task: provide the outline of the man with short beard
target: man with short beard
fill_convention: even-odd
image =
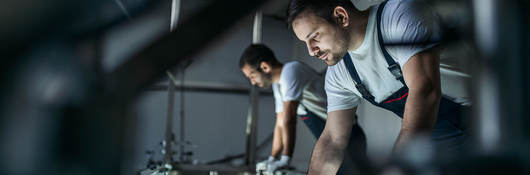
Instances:
[[[466,139],[461,119],[464,106],[447,97],[442,97],[440,81],[439,61],[440,57],[438,17],[429,6],[420,1],[408,0],[392,0],[386,1],[365,11],[360,11],[348,0],[291,0],[288,11],[288,22],[292,27],[297,37],[306,44],[310,55],[325,61],[329,66],[326,74],[325,85],[328,101],[328,118],[326,126],[313,151],[310,165],[309,174],[335,174],[343,158],[343,153],[350,135],[349,129],[356,123],[355,110],[362,99],[392,112],[403,119],[400,132],[394,146],[394,151],[400,151],[408,141],[422,135],[428,135],[441,150],[452,151],[460,149]]]
[[[291,61],[283,64],[278,61],[271,50],[267,46],[260,44],[252,44],[245,50],[240,59],[240,67],[245,76],[249,79],[252,85],[256,85],[262,88],[272,87],[275,101],[276,122],[274,130],[273,139],[272,150],[268,160],[258,163],[256,167],[258,171],[263,170],[267,170],[268,174],[272,174],[277,169],[288,165],[294,151],[296,131],[296,116],[298,115],[314,136],[318,139],[324,129],[326,117],[326,95],[324,89],[324,78],[307,65],[297,61]],[[348,151],[351,157],[364,158],[366,153],[366,141],[365,136],[361,128],[357,125],[353,125],[350,129],[352,135],[349,146]]]

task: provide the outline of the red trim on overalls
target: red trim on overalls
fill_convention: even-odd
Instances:
[[[305,120],[306,120],[310,118],[311,117],[303,117],[300,119]]]
[[[394,101],[398,101],[402,99],[408,95],[408,92],[406,93],[402,96],[398,98],[389,100],[384,102],[385,103],[389,103]]]

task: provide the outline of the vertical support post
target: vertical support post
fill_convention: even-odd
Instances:
[[[185,68],[184,66],[181,70],[181,74],[180,93],[180,121],[179,130],[180,128],[179,135],[179,161],[183,162],[188,161],[184,159],[186,159],[185,152],[185,127],[184,106],[184,102],[183,104],[184,98],[184,88]],[[171,32],[176,27],[179,15],[180,4],[180,0],[172,0],[171,22]]]
[[[171,147],[174,140],[173,129],[174,104],[175,99],[175,95],[174,93],[175,89],[175,85],[169,77],[168,82],[168,109],[166,125],[166,137],[164,143],[164,149],[165,153],[164,160],[164,165],[171,165],[172,159],[173,151]],[[173,31],[176,27],[179,12],[180,4],[180,0],[172,0],[171,11],[170,31]],[[170,77],[174,74],[168,70],[166,72]],[[182,125],[182,115],[181,118],[181,130],[183,130]],[[182,137],[183,133],[181,131],[181,140],[185,139]],[[181,155],[183,150],[180,150]]]
[[[478,75],[478,85],[474,87],[475,96],[479,98],[475,100],[476,114],[478,142],[482,151],[488,153],[492,153],[515,150],[522,140],[523,131],[522,127],[522,123],[525,111],[523,105],[525,102],[521,94],[524,94],[523,82],[528,81],[520,74],[525,67],[524,49],[520,46],[524,44],[522,39],[524,35],[521,24],[521,8],[519,8],[518,1],[482,0],[474,0],[475,32],[476,44],[479,51],[481,60]]]
[[[251,86],[250,92],[249,97],[250,95],[250,105],[248,109],[246,134],[247,136],[246,154],[245,161],[247,166],[251,169],[255,169],[256,159],[257,132],[258,107],[259,97],[259,89],[255,86]],[[251,42],[255,44],[257,43],[261,43],[262,27],[262,11],[258,10],[255,16],[253,26],[253,42]]]
[[[164,156],[164,164],[166,165],[170,165],[173,160],[172,159],[172,147],[171,149],[173,138],[173,131],[172,133],[173,128],[174,98],[175,100],[174,93],[175,86],[171,80],[168,80],[168,106],[167,110],[168,110],[167,114],[166,127],[166,137],[163,143],[165,155]],[[171,74],[171,71],[167,71],[168,74]]]
[[[477,124],[477,130],[476,132],[478,141],[483,151],[492,152],[500,142],[500,131],[499,118],[500,112],[498,98],[499,98],[497,82],[498,77],[495,77],[494,71],[488,63],[490,61],[486,60],[481,62],[476,70],[476,76],[479,86],[477,87],[478,91],[474,91],[476,99],[477,104],[475,104],[475,113]],[[487,55],[491,56],[496,38],[491,35],[495,35],[497,29],[495,26],[493,16],[495,13],[494,4],[494,0],[487,0],[479,2],[475,0],[474,3],[476,20],[476,33],[477,39],[476,43],[481,54],[485,55],[484,58],[488,59]],[[485,16],[479,16],[487,13],[491,15]],[[491,26],[485,30],[484,26]]]
[[[181,75],[180,92],[180,123],[179,130],[180,128],[179,137],[179,161],[181,162],[185,162],[189,161],[188,158],[185,148],[186,143],[185,138],[185,127],[184,102],[184,92],[185,88],[184,87],[185,71],[185,67],[182,67],[181,72],[180,70]]]

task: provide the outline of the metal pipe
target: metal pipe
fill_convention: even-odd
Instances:
[[[499,118],[500,114],[499,103],[496,99],[500,98],[498,93],[499,89],[496,82],[498,78],[489,64],[487,64],[488,60],[486,59],[479,63],[476,76],[479,86],[477,93],[475,96],[477,102],[475,106],[477,108],[476,112],[477,130],[477,140],[480,146],[483,151],[491,152],[497,149],[497,147],[500,143],[500,132]],[[493,46],[497,43],[495,35],[497,28],[495,24],[494,15],[497,13],[494,7],[494,0],[475,1],[473,5],[475,14],[476,42],[477,47],[482,54],[487,56],[491,56],[495,46]]]
[[[165,165],[169,165],[173,162],[172,157],[173,153],[172,146],[174,140],[173,131],[174,102],[175,96],[174,92],[175,88],[175,84],[173,83],[171,78],[169,78],[168,81],[168,110],[166,124],[166,135],[164,149],[165,150],[164,163]],[[180,4],[180,0],[172,0],[170,24],[170,33],[175,29],[177,23],[179,11]],[[167,69],[166,73],[168,76],[173,78],[173,73]],[[183,139],[181,132],[181,140]],[[182,148],[180,152],[182,155]],[[182,115],[181,120],[182,122]]]
[[[179,130],[180,128],[179,137],[179,160],[180,162],[184,162],[185,148],[185,127],[184,106],[184,87],[180,86],[180,111]],[[172,0],[171,22],[171,26],[170,27],[172,32],[174,30],[178,23],[179,16],[180,12],[180,4],[181,4],[180,0]],[[181,70],[181,85],[184,85],[185,72],[185,68],[184,66]],[[168,81],[171,81],[171,77],[170,80]]]
[[[172,74],[170,78],[175,87],[182,88],[186,91],[201,92],[221,93],[225,93],[240,94],[249,95],[251,86],[240,85],[234,84],[214,82],[196,81],[186,81],[186,83],[182,83],[177,80]],[[166,84],[155,84],[145,89],[148,91],[166,91],[168,88]],[[260,90],[260,95],[272,96],[272,90]]]
[[[184,87],[185,86],[180,86],[180,125],[179,130],[180,128],[179,147],[179,160],[180,162],[184,162],[188,161],[186,156],[187,154],[185,151],[185,147],[186,143],[185,138],[185,127],[184,102]],[[184,84],[185,72],[185,68],[182,68],[181,71],[181,83],[182,85]]]
[[[173,123],[174,95],[174,91],[175,87],[173,83],[169,79],[168,84],[168,106],[167,110],[168,110],[167,114],[166,127],[166,137],[164,142],[164,146],[163,144],[165,152],[164,159],[164,164],[169,165],[170,165],[173,160],[172,159],[173,150],[171,148],[173,140]],[[171,74],[171,71],[167,71],[168,74]]]
[[[247,137],[246,156],[246,165],[252,169],[256,168],[255,167],[256,161],[256,155],[257,133],[258,106],[259,98],[259,90],[256,86],[252,86],[250,90],[250,105],[248,110],[247,123],[246,133]],[[262,29],[262,11],[258,10],[255,16],[253,26],[253,42],[251,42],[255,44],[257,43],[261,43]]]
[[[115,0],[115,1],[122,11],[126,16],[129,20],[132,20],[132,18],[130,14],[125,6],[121,1],[122,0]]]
[[[526,35],[521,28],[522,21],[521,17],[523,13],[521,9],[520,1],[480,0],[473,1],[475,15],[475,43],[480,54],[480,67],[478,73],[478,86],[475,87],[476,97],[477,116],[475,119],[478,123],[477,128],[478,144],[483,152],[490,153],[496,153],[516,150],[523,140],[522,137],[522,122],[525,113],[523,105],[525,102],[522,97],[525,89],[523,83],[527,81],[521,74],[525,68],[524,50],[522,47],[523,43],[522,36]]]
[[[253,39],[252,43],[255,44],[261,43],[262,41],[262,20],[263,16],[261,10],[258,10],[255,15],[253,26]]]
[[[180,0],[172,0],[171,13],[170,31],[173,31],[175,28],[178,22],[178,18],[180,13],[179,14],[180,6]]]

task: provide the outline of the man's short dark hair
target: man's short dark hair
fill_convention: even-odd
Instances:
[[[277,66],[282,64],[276,59],[272,50],[266,46],[262,44],[251,44],[250,46],[246,48],[241,57],[239,62],[240,68],[242,68],[246,65],[249,65],[250,67],[255,69],[261,72],[261,70],[260,66],[261,62],[265,62],[269,64],[273,67]]]
[[[333,10],[338,6],[344,7],[347,11],[354,12],[358,12],[358,11],[350,0],[291,0],[288,7],[287,16],[287,21],[289,26],[291,26],[293,21],[303,12],[309,10],[317,16],[322,18],[333,24],[335,23],[332,18],[333,14]]]

